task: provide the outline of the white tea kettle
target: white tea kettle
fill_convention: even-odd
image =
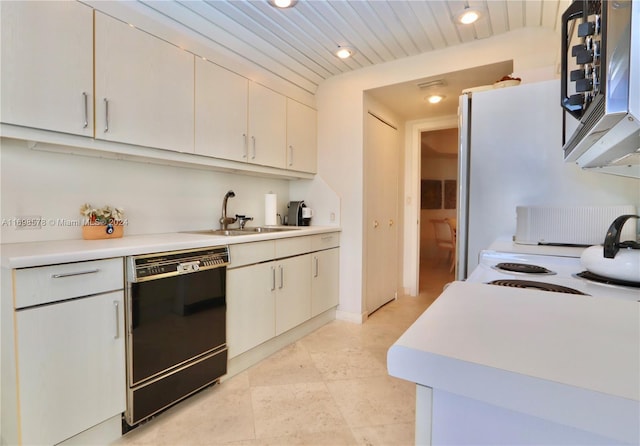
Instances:
[[[631,218],[640,218],[638,215],[622,215],[614,220],[609,229],[605,238],[604,245],[592,246],[584,250],[581,259],[582,266],[590,272],[604,277],[621,281],[640,283],[640,244],[636,241],[628,241],[620,242],[620,233],[625,222]]]

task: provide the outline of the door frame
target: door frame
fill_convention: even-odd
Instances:
[[[420,191],[421,169],[421,132],[439,130],[459,127],[459,121],[458,114],[440,117],[406,122],[405,131],[405,165],[404,188],[405,192],[404,223],[404,264],[402,281],[405,295],[414,296],[419,296],[420,258]]]

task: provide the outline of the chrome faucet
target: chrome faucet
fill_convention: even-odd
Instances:
[[[246,223],[249,221],[253,221],[253,217],[248,217],[245,215],[240,215],[236,214],[235,216],[237,221],[239,222],[239,227],[241,230],[245,228]]]
[[[227,217],[227,202],[229,198],[235,197],[235,193],[230,189],[225,195],[223,199],[222,208],[222,215],[219,221],[221,225],[221,230],[227,230],[229,224],[235,223],[237,219],[232,217]]]

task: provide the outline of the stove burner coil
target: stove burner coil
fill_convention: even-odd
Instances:
[[[576,276],[584,279],[590,281],[610,285],[616,285],[629,287],[636,288],[640,288],[640,282],[635,282],[615,279],[602,276],[593,273],[588,271],[582,271],[584,272],[577,273]]]
[[[513,272],[518,273],[529,274],[552,275],[556,273],[548,269],[541,266],[521,263],[505,262],[507,263],[499,263],[494,266],[494,269],[501,271]]]
[[[555,284],[552,284],[541,282],[522,280],[517,280],[502,279],[489,282],[488,284],[495,285],[524,289],[534,289],[544,291],[563,293],[588,296],[588,294],[582,292],[574,289]]]

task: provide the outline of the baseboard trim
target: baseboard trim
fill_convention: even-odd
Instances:
[[[366,313],[357,313],[349,312],[338,310],[336,310],[336,316],[335,314],[336,319],[349,322],[361,324],[365,322],[368,317]]]

